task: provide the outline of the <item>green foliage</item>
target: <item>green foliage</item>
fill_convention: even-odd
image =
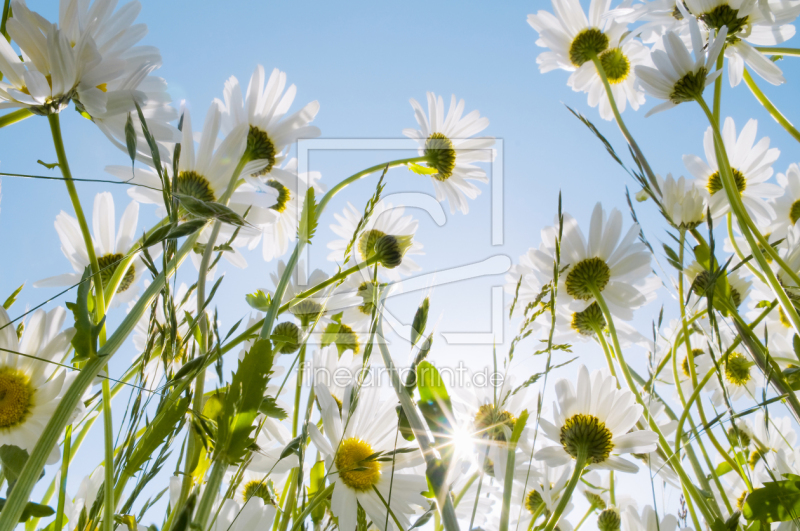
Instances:
[[[132,163],[132,169],[135,162],[137,153],[137,138],[131,113],[128,113],[124,129],[126,141],[126,148]]]
[[[299,222],[298,233],[298,237],[300,241],[309,244],[314,236],[318,223],[316,211],[317,205],[315,198],[315,192],[313,187],[309,187],[306,193],[305,199]]]
[[[76,332],[71,341],[75,354],[73,362],[85,361],[97,355],[97,344],[100,332],[104,324],[105,318],[95,326],[89,309],[90,281],[91,275],[90,268],[86,267],[77,290],[77,298],[75,303],[66,303],[68,309],[73,312]]]
[[[411,162],[406,164],[407,168],[414,173],[421,175],[433,175],[440,171],[435,168],[427,166],[423,166],[416,163]]]
[[[202,229],[207,223],[207,219],[196,219],[189,220],[181,224],[174,222],[160,227],[154,231],[147,237],[142,246],[145,247],[150,247],[166,240],[174,240],[182,237],[189,236]]]
[[[271,303],[271,298],[269,294],[266,294],[260,289],[255,292],[251,294],[247,294],[245,297],[247,304],[252,308],[258,311],[267,312]]]
[[[746,496],[742,509],[742,515],[749,521],[759,521],[768,523],[789,521],[800,518],[800,476],[792,474],[785,474],[786,479],[781,481],[765,482],[763,487],[755,489]]]
[[[214,219],[224,223],[240,227],[248,225],[242,216],[223,204],[211,201],[204,201],[185,194],[173,193],[173,197],[177,198],[188,213],[203,220]]]
[[[416,344],[419,338],[424,334],[427,322],[429,310],[429,298],[426,297],[416,311],[412,324],[411,331],[411,337],[410,337],[412,346]]]
[[[4,309],[9,310],[14,303],[15,303],[18,296],[24,287],[25,284],[23,283],[7,298],[3,304]]]
[[[27,522],[30,518],[43,518],[51,516],[56,513],[52,507],[32,502],[28,502],[25,507],[19,521],[21,523]],[[6,501],[4,498],[0,498],[0,511],[4,507]]]
[[[59,166],[59,162],[51,163],[47,163],[41,160],[37,160],[37,164],[38,163],[46,168],[51,170]]]
[[[175,402],[165,402],[152,422],[147,427],[145,432],[135,446],[133,451],[128,457],[124,470],[125,475],[133,476],[151,456],[164,441],[176,430],[180,429],[183,423],[184,416],[189,406],[189,398],[185,397]]]

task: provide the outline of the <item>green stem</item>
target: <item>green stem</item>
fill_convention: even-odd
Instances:
[[[769,113],[773,119],[781,125],[795,140],[800,141],[800,133],[793,125],[775,106],[760,89],[750,75],[746,67],[744,70],[744,80],[746,84],[756,98]]]
[[[35,115],[27,109],[21,109],[6,114],[0,117],[0,129],[23,120],[30,117]]]
[[[595,505],[591,505],[590,507],[582,518],[578,523],[573,530],[574,531],[578,531],[579,529],[585,521],[596,509]]]
[[[113,518],[116,506],[116,500],[114,490],[114,443],[110,389],[108,379],[103,379],[102,384],[102,394],[104,405],[103,409],[104,429],[104,452],[105,456],[104,477],[104,508],[103,531],[112,531],[114,522]]]
[[[756,49],[760,52],[766,55],[781,55],[796,56],[800,56],[800,49],[795,48],[783,47],[763,47],[757,46]]]
[[[322,491],[315,495],[313,499],[308,504],[301,514],[296,519],[290,531],[298,531],[302,526],[304,521],[316,507],[330,496],[334,490],[335,484],[331,484]]]
[[[683,468],[677,456],[671,456],[670,446],[652,415],[646,415],[651,429],[657,434],[662,451],[668,458],[668,462],[679,476],[682,482],[688,488],[707,522],[713,522],[714,518],[707,506],[705,501],[698,492]],[[608,328],[613,341],[614,350],[617,354],[619,364],[629,388],[634,395],[638,404],[648,410],[647,404],[643,399],[633,379],[623,356],[623,352],[620,346],[614,321],[610,312],[600,291],[593,284],[589,286],[607,322]]]
[[[59,531],[63,528],[63,522],[65,501],[66,493],[67,477],[71,455],[71,440],[72,428],[71,425],[66,428],[64,443],[61,473],[61,478],[58,501],[55,525],[54,530]]]
[[[767,284],[767,283],[760,271],[752,265],[751,261],[749,260],[745,262],[745,257],[736,240],[733,230],[733,217],[731,212],[728,212],[727,217],[727,227],[729,238],[734,249],[735,254],[740,261],[744,263],[746,268],[758,278],[762,283]]]
[[[304,341],[300,348],[296,381],[296,385],[294,402],[294,406],[292,426],[292,438],[297,437],[301,394],[302,390],[303,376],[303,368],[305,361],[307,341]]]
[[[10,0],[5,0],[2,13],[2,20],[0,23],[0,33],[9,43],[11,40],[6,28],[8,19],[11,12],[10,7]],[[0,81],[2,78],[0,73],[0,75]],[[60,527],[56,529],[60,531]]]
[[[689,415],[691,406],[699,396],[704,387],[715,374],[714,370],[710,370],[694,389],[688,400],[686,400],[683,411],[677,425],[675,441],[675,453],[680,453],[683,435],[683,425],[688,417]]]
[[[722,75],[718,75],[715,81],[713,107],[713,114],[717,124],[719,124],[721,112],[721,103],[722,81]],[[716,70],[722,70],[724,65],[724,47],[718,57],[716,63]]]
[[[263,340],[270,337],[271,331],[292,272],[297,263],[301,251],[305,244],[303,239],[299,239],[291,256],[286,265],[284,273],[276,287],[273,299],[263,323],[260,336]],[[340,182],[325,194],[316,208],[316,218],[319,219],[328,203],[336,194],[349,185],[371,174],[385,169],[416,162],[423,162],[427,160],[425,156],[402,159],[376,165],[354,174]]]
[[[36,444],[0,514],[0,531],[11,531],[15,528],[50,453],[72,416],[86,389],[90,387],[102,368],[109,363],[115,354],[132,331],[155,297],[163,288],[168,278],[174,273],[193,247],[197,237],[197,234],[189,237],[166,267],[166,271],[162,271],[147,288],[128,314],[98,353],[97,357],[90,359],[67,390],[55,409]]]
[[[302,482],[302,478],[298,478],[299,469],[294,469],[287,485],[289,489],[286,501],[283,507],[283,512],[278,529],[280,531],[287,531],[289,522],[292,518],[292,516],[296,503],[296,488],[297,484]]]
[[[193,524],[194,528],[200,531],[204,531],[213,505],[217,497],[224,474],[227,467],[224,459],[216,459],[214,463],[201,499],[198,505]]]
[[[592,60],[605,87],[606,93],[617,123],[620,129],[644,170],[653,189],[661,194],[661,191],[654,173],[635,140],[627,128],[618,109],[612,90],[602,63],[596,55],[593,55]]]
[[[546,525],[544,531],[553,531],[559,521],[564,510],[569,502],[576,487],[579,481],[587,460],[587,448],[580,448],[575,462],[575,466],[570,480],[563,491],[560,496],[559,502]]]

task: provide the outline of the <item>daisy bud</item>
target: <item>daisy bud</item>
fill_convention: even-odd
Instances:
[[[605,500],[599,495],[589,491],[584,491],[584,495],[589,502],[593,508],[598,508],[602,510],[606,509],[607,506]]]
[[[597,522],[597,526],[600,531],[619,531],[621,526],[621,521],[619,511],[617,508],[609,508],[602,511],[598,517]]]
[[[381,264],[388,269],[393,269],[401,264],[405,253],[411,245],[412,236],[399,236],[385,235],[376,241],[374,247],[374,252]]]
[[[282,343],[278,351],[283,354],[290,354],[295,352],[300,348],[300,344],[302,340],[302,334],[298,326],[291,322],[282,322],[277,325],[273,331],[274,341],[277,343]]]

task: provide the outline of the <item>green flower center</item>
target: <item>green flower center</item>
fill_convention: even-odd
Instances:
[[[597,522],[597,526],[600,531],[618,531],[621,526],[621,521],[618,509],[616,508],[609,508],[602,511],[598,517]]]
[[[245,502],[254,497],[262,499],[266,504],[274,504],[274,501],[270,493],[269,488],[266,482],[255,480],[253,480],[246,483],[243,488],[243,498]]]
[[[627,57],[625,56],[620,48],[613,48],[602,53],[599,58],[610,84],[617,84],[627,79],[630,69],[630,63]]]
[[[357,491],[369,491],[379,481],[381,473],[381,463],[375,460],[363,461],[374,453],[370,444],[358,438],[349,438],[343,440],[340,444],[335,457],[335,462],[340,478],[345,485]]]
[[[278,197],[275,205],[269,208],[281,213],[285,211],[291,198],[291,191],[285,186],[278,181],[270,178],[266,183],[266,185],[271,187],[278,192]]]
[[[383,232],[375,229],[367,230],[359,237],[358,246],[359,253],[363,261],[365,261],[375,255],[375,243],[383,237],[387,235]]]
[[[374,286],[369,282],[364,282],[359,285],[357,292],[364,303],[358,307],[359,311],[365,315],[370,316],[372,315],[374,306],[373,302]]]
[[[737,509],[741,511],[743,509],[745,500],[747,496],[748,493],[745,489],[737,499],[736,501],[736,505]]]
[[[577,414],[566,420],[561,428],[560,441],[567,453],[575,459],[582,453],[586,456],[587,460],[586,464],[595,464],[605,462],[614,446],[612,442],[613,435],[603,422],[593,415]]]
[[[532,489],[527,495],[525,499],[525,506],[531,514],[537,514],[544,502],[540,493],[537,489]]]
[[[727,4],[723,4],[715,8],[710,12],[702,14],[698,17],[708,26],[716,30],[720,30],[724,26],[728,28],[727,40],[731,42],[738,42],[737,34],[742,31],[748,23],[748,16],[740,18],[738,15],[738,9],[734,9]]]
[[[584,493],[585,497],[593,508],[606,509],[607,505],[604,499],[599,495],[595,493],[585,490]]]
[[[723,189],[723,185],[719,171],[717,171],[708,178],[707,188],[711,196]],[[732,171],[736,186],[740,194],[744,192],[747,186],[747,181],[744,175],[737,169],[733,168]]]
[[[314,300],[305,299],[300,302],[289,309],[290,312],[298,318],[303,326],[308,326],[311,322],[316,321],[323,312],[323,306]]]
[[[604,330],[607,324],[600,308],[596,302],[593,303],[583,311],[573,313],[571,325],[572,329],[585,336],[593,336],[595,333],[595,329]]]
[[[109,284],[117,268],[120,261],[124,259],[124,255],[118,253],[116,254],[108,254],[97,258],[100,271],[100,276],[104,287]],[[122,293],[128,289],[133,284],[135,277],[135,269],[133,263],[131,263],[124,275],[117,289],[116,293]]]
[[[179,173],[178,178],[177,189],[179,193],[190,196],[196,199],[208,202],[213,202],[217,200],[208,180],[204,177],[193,171],[184,171]]]
[[[435,169],[439,172],[431,176],[440,181],[445,181],[452,176],[456,163],[456,153],[452,141],[441,133],[433,133],[427,139],[424,150],[424,154],[430,167]]]
[[[566,282],[566,290],[568,294],[577,299],[582,300],[588,300],[593,298],[592,287],[596,288],[598,291],[602,291],[608,283],[610,279],[610,270],[606,263],[601,258],[595,257],[583,260],[574,266],[567,275]]]
[[[32,400],[35,391],[26,375],[18,370],[8,367],[2,367],[0,371],[0,428],[11,428],[23,422],[31,412]]]
[[[800,200],[796,200],[792,205],[790,209],[789,216],[793,226],[800,218]]]
[[[689,72],[676,82],[669,97],[670,101],[677,104],[694,100],[703,94],[708,70],[704,67],[700,67],[697,71]]]
[[[738,446],[742,448],[748,448],[751,442],[750,436],[743,430],[732,427],[727,430],[727,437],[729,441],[732,446]]]
[[[247,138],[247,152],[251,160],[268,160],[267,166],[253,175],[256,176],[262,176],[268,174],[274,166],[276,155],[275,145],[269,137],[266,132],[256,127],[251,125],[249,131]]]
[[[750,381],[751,377],[750,370],[751,364],[741,353],[734,353],[729,356],[724,368],[725,377],[731,385],[740,386],[744,386]]]
[[[476,433],[480,438],[496,441],[506,441],[506,436],[503,427],[504,426],[513,431],[516,419],[512,414],[504,410],[497,410],[493,404],[485,404],[480,406],[475,418],[474,424]]]
[[[280,322],[273,330],[273,342],[278,343],[282,343],[278,351],[283,354],[290,354],[297,351],[299,349],[302,338],[302,334],[299,328],[293,322]]]
[[[599,55],[609,47],[609,39],[602,31],[596,28],[587,28],[579,33],[573,40],[570,46],[569,53],[570,61],[575,67],[579,67],[594,57]]]

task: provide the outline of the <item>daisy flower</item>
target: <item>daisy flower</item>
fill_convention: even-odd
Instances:
[[[293,114],[286,116],[296,96],[296,86],[291,84],[284,94],[286,86],[286,74],[275,68],[265,84],[265,68],[261,65],[257,65],[251,78],[244,98],[237,78],[233,76],[226,81],[223,96],[224,102],[219,102],[222,108],[222,133],[228,134],[244,126],[248,129],[247,144],[247,153],[250,160],[242,173],[246,175],[254,174],[263,176],[269,174],[275,165],[280,165],[288,154],[289,147],[299,139],[317,138],[321,133],[317,127],[309,125],[319,111],[319,103],[315,100]]]
[[[767,46],[783,43],[795,34],[795,28],[791,24],[800,12],[800,4],[773,0],[685,0],[686,7],[699,19],[704,22],[710,33],[717,32],[723,27],[727,28],[727,45],[725,54],[728,59],[728,73],[731,86],[736,86],[741,82],[745,63],[767,81],[775,85],[785,82],[781,71],[774,62],[752,46]]]
[[[651,291],[649,284],[655,277],[651,275],[650,254],[644,244],[638,240],[640,229],[636,222],[622,235],[622,213],[615,208],[608,214],[598,202],[592,214],[588,238],[584,234],[574,218],[565,214],[562,240],[561,266],[564,270],[560,273],[558,294],[559,302],[572,312],[582,312],[591,306],[594,301],[593,288],[601,292],[611,313],[624,320],[632,320],[633,310],[647,303],[649,298],[644,294]],[[546,269],[552,272],[552,260]]]
[[[635,506],[627,506],[620,514],[624,531],[675,531],[679,524],[678,520],[673,514],[666,514],[658,522],[658,517],[652,506],[646,504],[640,515]]]
[[[561,379],[556,385],[557,401],[553,405],[554,421],[540,419],[540,426],[545,436],[558,445],[537,450],[535,457],[551,466],[560,466],[578,458],[586,460],[581,465],[627,472],[637,472],[638,466],[623,458],[619,454],[652,452],[656,449],[657,435],[650,431],[632,431],[640,417],[643,410],[630,391],[617,389],[615,379],[605,371],[595,371],[591,375],[583,364],[578,371],[576,387],[569,380]]]
[[[394,281],[399,281],[403,277],[421,269],[409,255],[421,255],[422,244],[414,240],[419,222],[410,215],[405,215],[405,209],[382,200],[375,205],[372,215],[356,236],[349,258],[354,259],[356,263],[362,263],[378,255],[384,255],[388,258],[398,258],[397,261],[380,258],[378,270]],[[350,202],[341,214],[333,214],[338,224],[331,225],[331,230],[340,238],[327,243],[331,252],[328,256],[328,260],[343,264],[347,247],[352,241],[362,215]],[[384,250],[382,244],[387,236],[393,237],[394,241],[392,247]],[[399,257],[394,255],[399,252]]]
[[[773,174],[772,164],[776,161],[780,153],[778,149],[769,147],[770,141],[768,137],[763,137],[756,143],[757,127],[757,120],[750,119],[737,137],[734,120],[728,116],[725,121],[721,134],[726,151],[728,155],[736,186],[746,209],[756,220],[759,224],[768,225],[775,217],[775,211],[768,201],[780,197],[783,191],[779,186],[766,182]],[[715,151],[713,130],[709,127],[704,134],[704,149],[707,162],[695,155],[683,155],[683,162],[695,179],[693,184],[707,190],[710,195],[709,206],[713,218],[718,218],[730,211],[730,204],[724,190]]]
[[[338,528],[342,531],[355,531],[357,520],[357,506],[361,506],[371,520],[382,527],[386,517],[386,509],[381,497],[388,502],[403,529],[407,529],[411,524],[409,516],[414,514],[417,507],[427,507],[429,502],[421,493],[428,490],[426,478],[422,475],[403,473],[401,469],[416,466],[417,455],[408,454],[396,454],[395,468],[391,470],[391,461],[364,460],[377,452],[392,452],[396,447],[397,414],[395,410],[396,400],[379,400],[380,387],[375,386],[363,387],[354,410],[343,408],[340,415],[338,405],[323,384],[316,389],[324,430],[324,436],[313,423],[309,425],[309,434],[317,449],[325,456],[327,474],[334,484],[330,507],[331,512],[338,518]],[[393,519],[389,518],[389,529],[396,529]],[[350,392],[345,395],[344,403],[350,404]]]
[[[755,363],[746,355],[742,353],[741,349],[736,349],[724,360],[720,360],[718,368],[721,374],[724,391],[719,382],[719,378],[715,377],[711,378],[704,389],[712,393],[711,400],[716,407],[722,407],[726,402],[726,398],[733,402],[743,398],[755,399],[757,389],[761,387],[755,382],[758,375],[757,371],[754,367]],[[732,343],[732,339],[726,331],[721,333],[723,347],[729,348]]]
[[[372,268],[363,268],[349,276],[336,291],[336,306],[331,308],[331,312],[342,311],[341,323],[344,328],[339,333],[356,334],[356,338],[368,334],[374,308],[374,302],[377,298]],[[396,289],[390,286],[383,290],[390,293]]]
[[[683,272],[695,295],[704,298],[708,295],[711,289],[710,282],[713,275],[696,261],[694,261],[685,267]],[[726,275],[727,280],[730,287],[730,301],[737,309],[748,297],[753,283],[742,275],[741,268]]]
[[[67,519],[67,530],[74,531],[77,527],[80,521],[82,513],[86,513],[83,517],[88,518],[88,513],[92,508],[104,481],[104,466],[100,464],[91,474],[84,477],[81,481],[74,497],[65,496],[64,505],[64,514]],[[57,474],[58,481],[57,484],[61,485],[60,480],[61,470]]]
[[[290,307],[287,311],[298,319],[304,329],[316,322],[321,326],[320,330],[324,328],[325,323],[330,322],[326,309],[330,287],[319,291],[312,296],[306,298]],[[291,273],[284,294],[282,302],[287,303],[303,292],[318,285],[327,280],[329,276],[320,269],[313,270],[309,275],[304,261],[300,260]],[[277,271],[269,274],[273,283],[276,287],[285,273],[286,265],[281,259],[278,263]],[[273,291],[263,290],[273,296]]]
[[[644,22],[632,31],[639,36],[645,44],[654,44],[660,42],[663,35],[670,31],[674,32],[683,37],[688,37],[689,31],[688,22],[676,5],[676,0],[645,0],[633,6],[623,4],[611,12],[619,22],[628,24],[636,22]]]
[[[102,283],[105,287],[111,280],[119,262],[129,255],[136,240],[139,206],[134,200],[127,206],[120,220],[119,231],[116,230],[116,220],[113,196],[108,192],[102,192],[95,196],[92,219],[92,236],[94,251],[98,261]],[[34,287],[71,286],[80,282],[86,268],[91,264],[78,221],[62,210],[55,220],[55,228],[60,240],[62,253],[67,257],[74,271],[40,280],[34,283]],[[137,253],[122,279],[110,306],[115,307],[132,300],[138,295],[139,287],[138,282],[146,267]]]
[[[721,70],[712,71],[715,62],[725,43],[726,28],[722,28],[715,39],[709,35],[708,54],[697,21],[694,17],[688,17],[691,40],[691,51],[678,34],[669,30],[664,36],[660,49],[654,49],[651,54],[651,59],[655,67],[640,65],[635,68],[635,73],[645,91],[652,96],[666,101],[650,110],[646,116],[671,108],[681,103],[694,100],[702,96],[706,86],[710,84],[721,74]],[[694,62],[690,55],[694,52]]]
[[[779,239],[786,237],[790,227],[794,226],[800,218],[800,167],[795,162],[789,165],[785,174],[778,173],[776,179],[779,185],[783,190],[782,194],[774,199],[772,205],[776,214],[776,218],[774,222],[767,231],[772,238]]]
[[[174,312],[178,325],[176,337],[171,338],[169,332],[170,328],[169,321],[165,315],[162,293],[157,296],[155,304],[155,319],[154,330],[150,330],[152,319],[151,311],[146,312],[136,324],[133,334],[133,343],[138,353],[136,359],[145,354],[150,348],[150,357],[146,362],[144,369],[144,378],[148,385],[153,386],[159,384],[164,376],[170,378],[179,370],[182,365],[193,358],[198,351],[198,347],[194,336],[189,329],[190,323],[186,320],[185,315],[195,313],[197,308],[196,296],[194,289],[190,294],[186,283],[181,283],[172,295],[171,302],[174,306]],[[156,337],[155,341],[150,345],[151,331]],[[136,301],[129,301],[129,311],[134,305]]]
[[[297,171],[297,158],[291,158],[281,167],[273,166],[269,174],[262,178],[247,175],[237,191],[243,194],[254,194],[262,199],[257,208],[252,208],[248,219],[258,230],[245,232],[248,248],[252,250],[261,242],[263,258],[266,262],[282,256],[288,251],[289,243],[295,241],[306,193],[309,187],[313,187],[317,195],[324,193],[325,187],[318,181],[322,178],[320,172],[307,172],[301,173]]]
[[[60,112],[73,100],[78,110],[92,116],[106,114],[109,88],[116,89],[115,82],[142,72],[146,75],[161,59],[156,49],[149,47],[133,47],[147,33],[144,25],[131,25],[139,9],[138,3],[131,3],[115,12],[108,2],[100,0],[89,6],[89,2],[62,2],[61,25],[50,23],[40,15],[28,9],[24,2],[16,0],[10,4],[12,16],[7,20],[7,29],[10,36],[20,49],[19,55],[5,39],[0,44],[0,71],[4,75],[0,86],[0,108],[26,108],[35,114],[46,115]],[[131,99],[134,91],[126,90],[126,96]]]
[[[311,370],[311,379],[315,387],[325,386],[328,391],[341,410],[347,387],[355,383],[358,375],[362,368],[363,357],[359,355],[354,355],[352,351],[345,352],[340,355],[336,345],[328,345],[314,352]]]
[[[680,230],[692,230],[705,221],[707,199],[708,195],[704,189],[693,186],[692,181],[688,180],[681,176],[676,180],[670,173],[665,179],[656,173],[656,178],[660,191],[658,199],[661,205],[662,212],[673,227]]]
[[[467,199],[474,199],[480,194],[480,190],[472,181],[485,183],[489,180],[484,170],[473,164],[477,162],[490,162],[494,160],[495,152],[492,148],[495,141],[493,137],[472,137],[487,128],[490,121],[476,110],[462,117],[465,105],[464,99],[457,102],[455,95],[451,97],[450,107],[446,114],[443,99],[428,91],[428,116],[415,98],[410,100],[420,129],[404,129],[402,134],[418,142],[420,156],[425,156],[429,166],[437,171],[431,178],[438,201],[448,200],[452,214],[457,210],[465,214],[469,211]]]
[[[13,445],[28,452],[32,451],[63,396],[78,373],[68,372],[57,364],[62,363],[71,347],[70,342],[75,333],[73,327],[61,331],[67,312],[60,306],[48,312],[37,310],[26,324],[22,336],[19,341],[14,327],[5,309],[0,307],[0,371],[0,390],[4,399],[0,402],[0,445]],[[48,464],[56,463],[60,457],[59,447],[55,444],[48,458]],[[83,408],[81,403],[72,414],[78,416]],[[28,356],[21,356],[15,351]]]
[[[231,499],[226,499],[221,502],[221,507],[213,512],[216,516],[210,531],[247,531],[255,529],[271,529],[277,510],[273,504],[265,503],[260,496],[254,496],[244,503]]]
[[[550,467],[545,462],[535,461],[533,464],[523,463],[517,466],[514,473],[515,482],[512,489],[512,501],[522,504],[522,510],[516,509],[511,513],[514,518],[519,514],[519,520],[515,523],[515,528],[522,529],[530,529],[534,516],[545,515],[545,521],[555,508],[572,474],[572,467],[565,465]],[[571,512],[574,506],[570,501],[562,513],[562,519]]]
[[[494,528],[498,526],[488,526],[487,524],[494,507],[498,505],[498,501],[502,499],[502,493],[497,485],[485,479],[479,486],[479,481],[470,481],[471,475],[461,473],[451,484],[450,491],[457,495],[461,494],[460,502],[454,506],[457,519],[462,523],[462,527],[466,529],[472,518],[473,508],[477,502],[473,527]]]
[[[752,469],[761,459],[766,459],[766,465],[771,469],[775,468],[777,455],[782,452],[790,455],[794,450],[797,439],[797,434],[793,429],[791,419],[787,417],[777,417],[771,414],[767,418],[763,410],[759,410],[755,416],[752,436],[756,449],[750,456],[750,465]]]

